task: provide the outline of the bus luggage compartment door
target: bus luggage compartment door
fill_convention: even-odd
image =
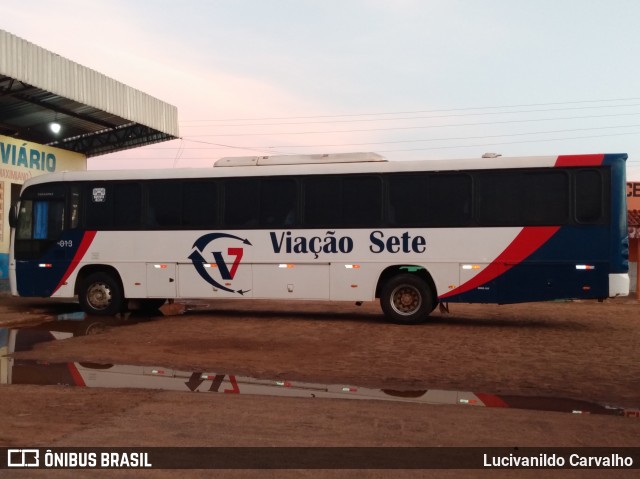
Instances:
[[[326,263],[301,264],[297,263],[274,263],[270,264],[253,264],[254,297],[270,299],[329,299],[330,278],[329,273],[330,264]]]
[[[147,296],[153,298],[175,298],[177,289],[176,284],[176,263],[147,263],[146,267],[147,285]]]

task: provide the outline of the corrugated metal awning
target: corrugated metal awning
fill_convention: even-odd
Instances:
[[[0,134],[83,153],[89,157],[178,138],[177,108],[160,100],[4,31],[0,29]],[[61,131],[57,136],[49,129],[50,123],[55,121],[61,125]]]

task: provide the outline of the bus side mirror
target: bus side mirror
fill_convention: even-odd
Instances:
[[[18,220],[18,203],[15,203],[9,210],[9,223],[11,228],[15,228],[17,226]]]

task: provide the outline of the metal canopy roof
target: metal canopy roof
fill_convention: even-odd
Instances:
[[[0,29],[0,134],[15,138],[78,152],[90,157],[178,138],[177,111],[175,107],[44,49]],[[50,123],[55,121],[61,125],[60,133],[54,134],[50,128]]]

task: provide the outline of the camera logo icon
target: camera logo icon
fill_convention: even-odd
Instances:
[[[39,467],[39,457],[40,451],[37,449],[7,449],[7,466],[11,468],[22,468]]]

